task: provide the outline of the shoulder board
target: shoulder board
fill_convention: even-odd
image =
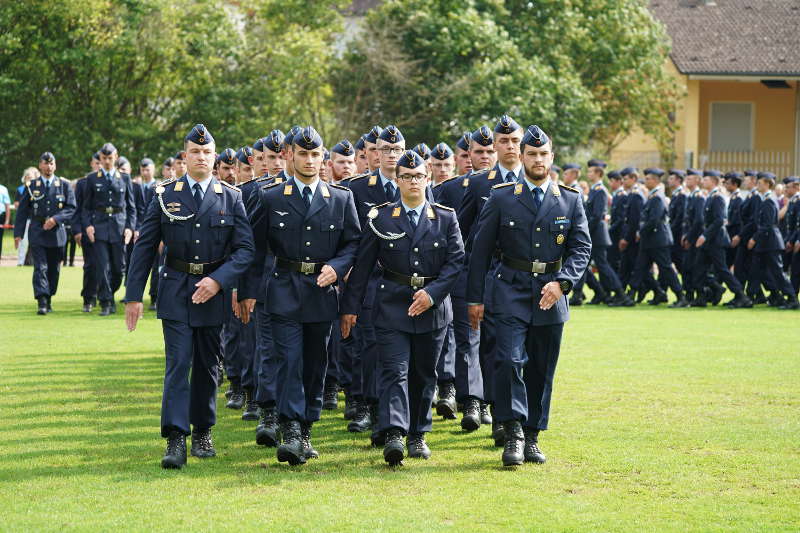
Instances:
[[[270,176],[261,176],[257,178],[255,178],[255,181],[260,182],[267,181],[265,180],[274,179]]]
[[[352,182],[359,179],[369,176],[372,173],[366,172],[368,173],[365,173],[351,177],[349,180]]]
[[[498,189],[511,186],[517,184],[514,182],[507,182],[505,183],[500,183],[496,185],[493,186],[492,189]]]
[[[258,178],[253,178],[251,179],[246,181],[239,184],[239,188],[240,187],[247,184],[258,181]]]
[[[434,188],[438,187],[455,179],[456,179],[455,177],[451,177],[434,185],[433,188]]]
[[[570,186],[568,186],[562,183],[558,183],[560,187],[565,189],[576,193],[580,193],[580,191]]]
[[[437,203],[432,204],[437,207],[451,212],[455,212],[455,208],[454,210],[453,208]]]
[[[471,173],[464,176],[465,177],[471,178],[483,175],[488,175],[490,171],[490,169],[485,169],[483,170],[475,171]]]
[[[279,185],[281,185],[285,182],[272,182],[274,183],[270,183],[263,186],[260,188],[263,190],[269,189]]]
[[[327,183],[325,184],[331,187],[342,190],[349,191],[351,190],[347,187],[339,184]]]
[[[222,184],[224,186],[235,191],[240,192],[241,192],[240,188],[236,186],[230,184],[224,181],[221,180],[217,181]]]
[[[377,209],[385,207],[391,204],[391,202],[384,202],[384,203],[374,206],[375,209]]]
[[[161,181],[157,183],[157,186],[165,186],[177,181],[177,178],[172,177],[174,178],[169,178]]]

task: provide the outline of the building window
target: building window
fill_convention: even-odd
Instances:
[[[711,151],[752,151],[753,126],[753,104],[746,102],[712,102],[710,110],[710,121],[709,144]]]

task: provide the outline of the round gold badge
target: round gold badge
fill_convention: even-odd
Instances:
[[[560,245],[564,243],[565,237],[563,234],[559,234],[556,239],[557,244]]]

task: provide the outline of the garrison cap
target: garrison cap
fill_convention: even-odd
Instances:
[[[620,172],[616,170],[613,170],[607,173],[607,177],[610,179],[621,179],[622,176],[621,176]]]
[[[118,151],[117,150],[116,148],[112,143],[108,142],[109,143],[106,143],[100,148],[99,153],[103,155],[110,155]]]
[[[789,176],[785,178],[784,177],[783,183],[785,184],[800,183],[800,177],[798,176]]]
[[[330,160],[330,151],[323,147],[323,161],[327,161]]]
[[[226,148],[217,156],[216,161],[219,163],[224,163],[228,165],[232,165],[236,163],[236,154],[232,148]]]
[[[768,172],[758,172],[757,176],[759,179],[764,178],[770,179],[774,181],[775,179],[776,181],[776,176],[774,173]]]
[[[292,144],[307,150],[317,149],[323,145],[323,140],[317,131],[311,126],[307,126],[295,134],[292,140]]]
[[[563,165],[563,171],[574,170],[580,170],[581,168],[580,164],[570,162]]]
[[[678,176],[682,178],[685,178],[686,174],[683,170],[676,168],[671,168],[667,171],[669,175],[674,175]]]
[[[560,174],[562,172],[562,168],[560,166],[553,164],[550,169],[552,171],[554,171]]]
[[[154,166],[154,162],[152,159],[148,158],[142,158],[139,163],[140,167],[153,166]]]
[[[431,151],[427,144],[423,142],[416,145],[413,149],[413,151],[420,155],[423,159],[427,161],[431,156]]]
[[[354,149],[357,151],[364,150],[365,148],[365,135],[362,134],[357,141],[354,146]]]
[[[729,172],[725,174],[723,178],[725,181],[729,181],[737,185],[737,186],[741,185],[742,181],[742,174],[734,171],[735,172]]]
[[[527,145],[535,147],[541,147],[547,144],[550,140],[549,136],[537,125],[532,125],[527,128],[521,144],[523,145]],[[566,166],[565,164],[564,170],[566,170]]]
[[[97,151],[92,155],[92,159],[99,161],[100,157],[100,153],[101,152]]]
[[[659,168],[655,167],[651,167],[644,169],[644,175],[651,174],[655,175],[659,177],[662,177],[665,173],[665,171]]]
[[[419,154],[412,150],[406,150],[402,156],[398,159],[397,166],[411,169],[415,169],[425,164],[424,160]]]
[[[607,166],[606,162],[600,159],[598,159],[592,158],[594,159],[590,159],[587,163],[587,167],[595,167],[606,168]]]
[[[351,156],[355,154],[355,149],[348,139],[344,139],[332,147],[331,152],[339,154],[345,156]]]
[[[634,167],[624,167],[620,172],[621,177],[625,177],[631,174],[637,174],[638,176],[638,169]]]
[[[469,149],[469,144],[471,136],[470,132],[466,132],[456,141],[456,148],[466,151]]]
[[[748,169],[743,171],[745,176],[757,177],[757,173],[758,174],[755,170]]]
[[[692,168],[687,168],[687,176],[689,175],[702,176],[702,172],[700,170]]]
[[[293,137],[301,130],[300,126],[294,125],[284,137],[283,146],[286,147],[286,146],[290,147],[293,143]]]
[[[181,160],[181,161],[185,160],[185,152],[183,151],[178,151],[173,158],[175,160]]]
[[[471,140],[482,146],[488,146],[494,143],[493,133],[488,127],[484,125],[474,131],[471,135]]]
[[[170,168],[174,165],[175,161],[175,158],[173,157],[168,157],[164,162],[162,166],[170,167]]]
[[[383,129],[378,138],[386,142],[393,143],[399,143],[404,141],[404,137],[400,131],[395,125],[390,125]]]
[[[276,153],[280,153],[281,149],[285,136],[281,130],[275,129],[270,132],[268,136],[264,137],[262,140],[263,147],[272,151]]]
[[[710,176],[718,178],[722,177],[722,173],[718,170],[714,169],[707,169],[709,170],[704,170],[703,174],[704,178],[706,176]]]
[[[365,142],[369,142],[370,143],[375,144],[380,136],[383,130],[381,126],[375,124],[370,130],[364,137]]]
[[[236,158],[242,163],[249,166],[250,164],[249,157],[253,156],[253,149],[249,146],[243,146],[238,150],[236,154]]]
[[[438,144],[432,149],[431,153],[431,157],[440,160],[445,160],[449,158],[454,156],[454,152],[452,150],[447,144],[442,142]]]
[[[211,134],[203,124],[196,124],[186,136],[184,140],[188,142],[192,142],[199,145],[206,145],[215,142],[213,137]]]
[[[43,153],[42,153],[40,157],[40,161],[51,162],[55,161],[55,157],[51,152],[47,151]]]
[[[509,134],[517,130],[521,129],[521,127],[514,119],[507,115],[503,115],[500,119],[496,125],[494,129],[494,133],[505,134]]]
[[[265,149],[264,144],[265,138],[258,138],[254,143],[252,147],[252,149],[256,151],[263,152]]]
[[[120,168],[124,165],[126,164],[130,164],[130,161],[124,156],[120,156],[115,163],[116,168]]]

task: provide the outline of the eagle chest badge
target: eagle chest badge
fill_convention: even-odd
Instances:
[[[556,238],[556,243],[559,245],[563,244],[565,240],[565,238],[564,234],[558,234],[558,236]]]

